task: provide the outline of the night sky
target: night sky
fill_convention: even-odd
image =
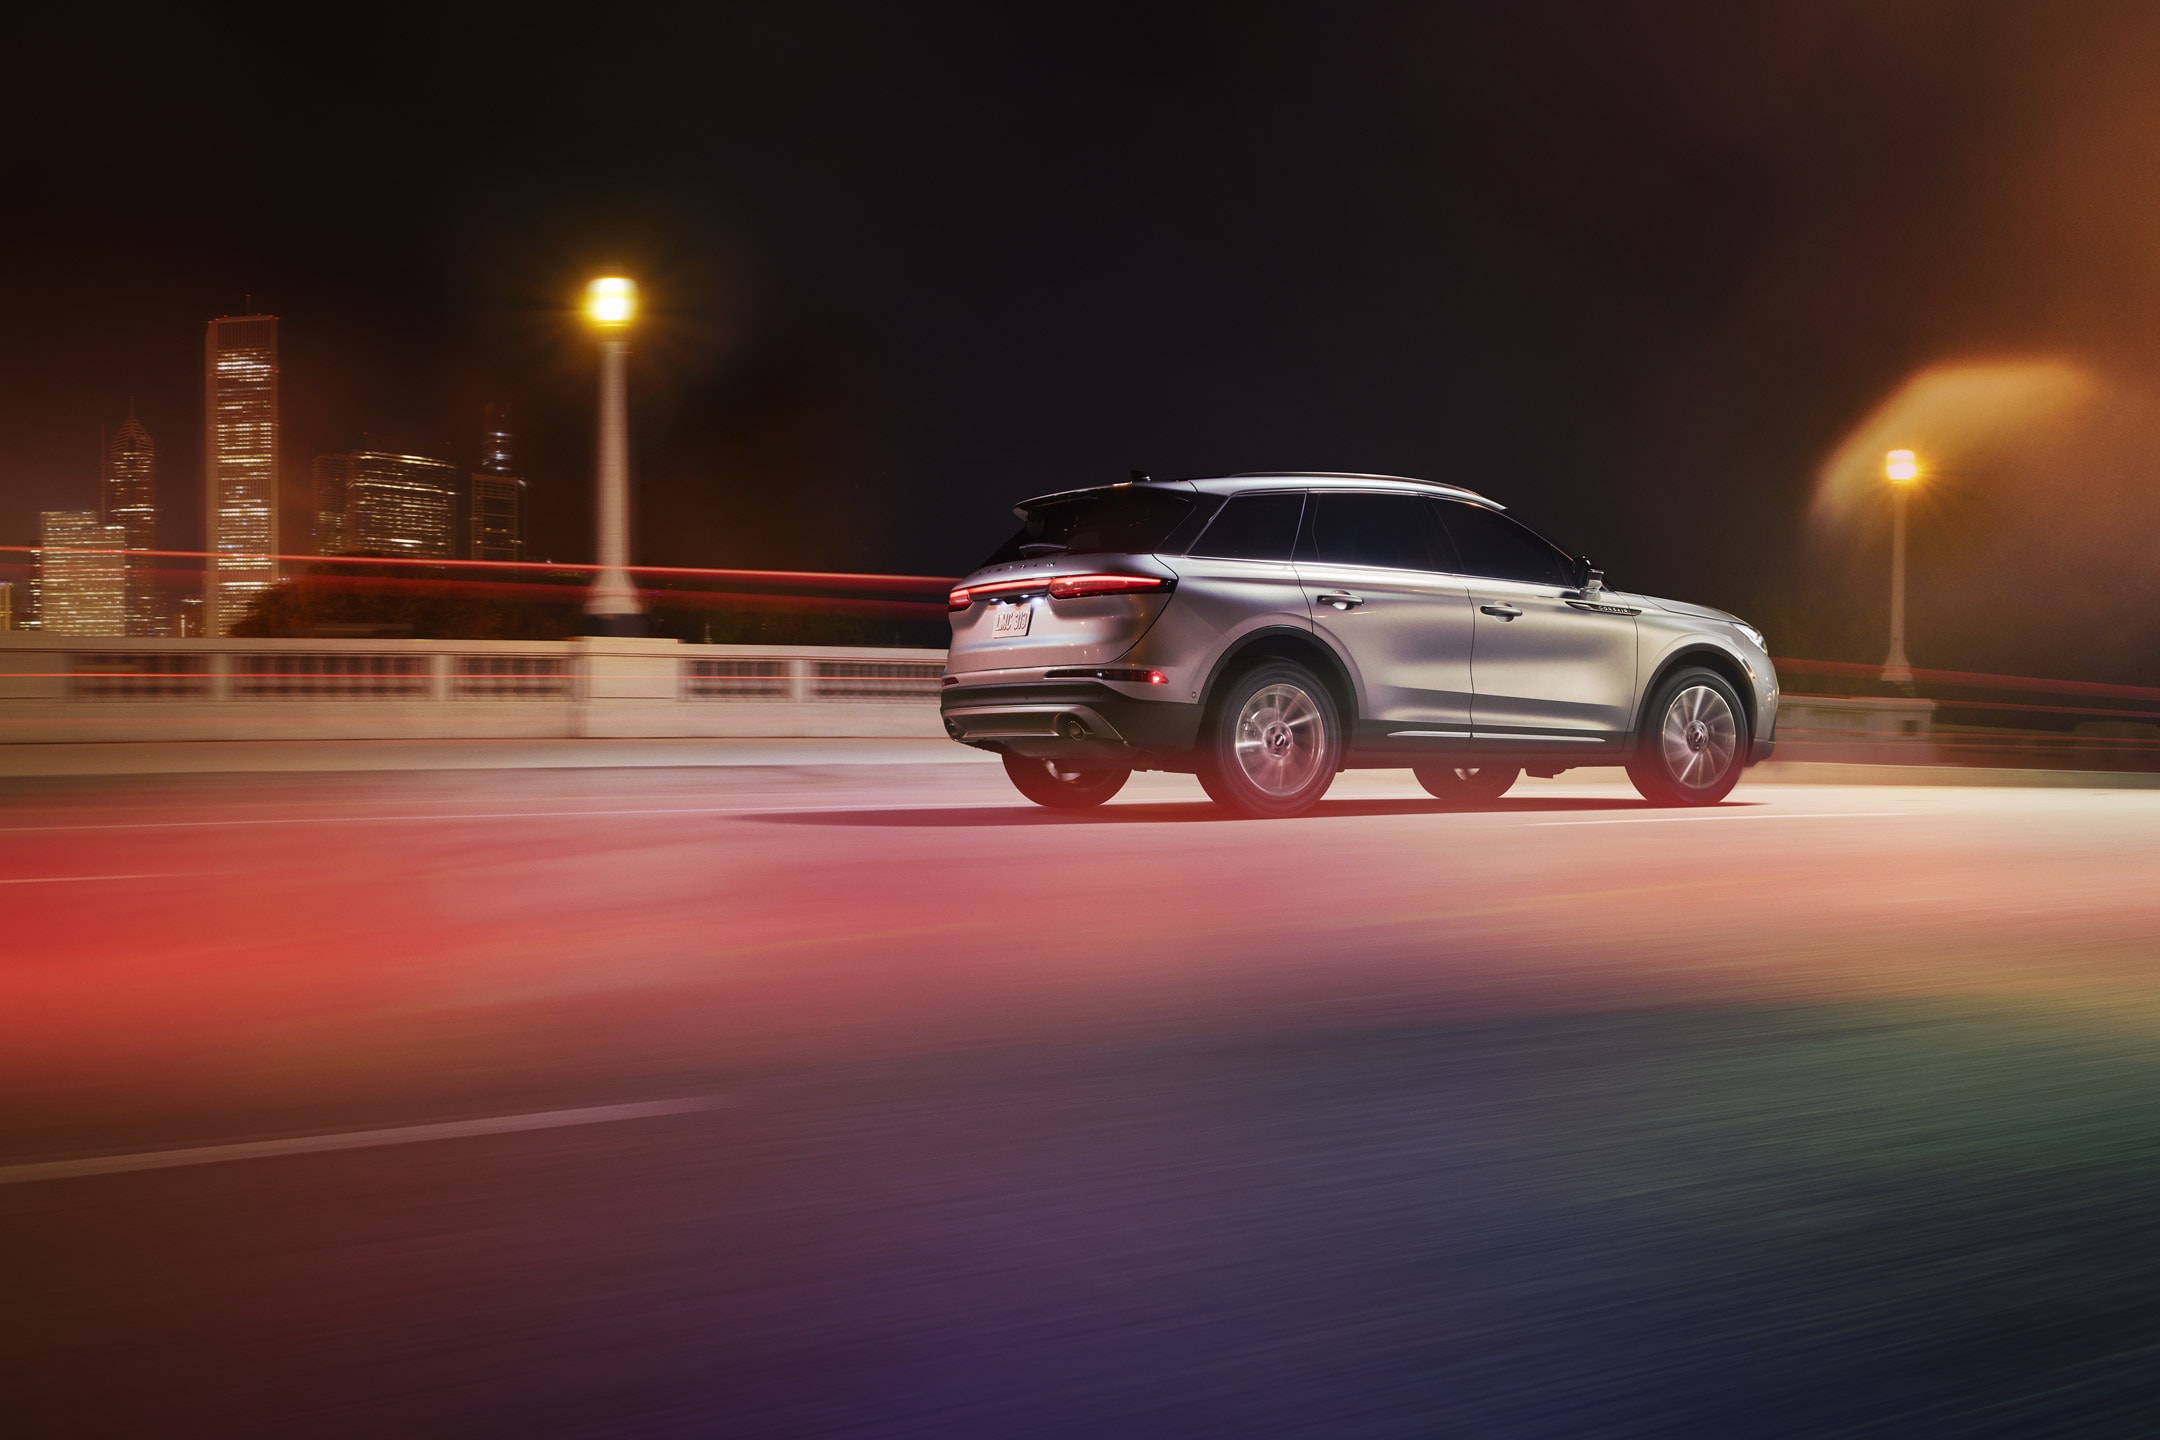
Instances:
[[[632,365],[640,561],[960,573],[997,541],[1017,497],[1123,476],[1305,467],[1421,474],[1482,488],[1628,586],[1726,605],[1765,623],[1777,653],[1879,659],[1885,552],[1870,514],[1828,525],[1810,511],[1825,461],[1909,376],[1959,359],[2055,359],[2093,377],[2083,410],[1961,451],[1915,511],[1914,662],[2132,678],[2153,674],[2160,509],[2160,7],[2143,4],[1709,4],[571,7],[116,14],[18,31],[7,119],[5,259],[17,291],[0,349],[0,544],[34,544],[38,509],[93,505],[97,437],[134,403],[160,446],[164,544],[199,545],[202,323],[253,300],[282,319],[288,546],[303,549],[308,458],[360,439],[472,464],[485,401],[517,406],[536,557],[588,559],[593,356],[566,307],[596,268],[628,266],[653,307]],[[2107,638],[2070,642],[2018,603],[2059,577],[2090,605],[2121,608]]]

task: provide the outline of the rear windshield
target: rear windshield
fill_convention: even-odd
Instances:
[[[1191,494],[1145,486],[1122,486],[1084,492],[1031,506],[1019,531],[984,562],[985,566],[1062,553],[1151,553],[1159,550],[1194,509],[1198,498]]]

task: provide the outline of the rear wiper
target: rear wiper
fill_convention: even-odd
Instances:
[[[1024,558],[1035,558],[1040,556],[1067,552],[1069,547],[1062,544],[1043,542],[1034,542],[1019,546],[1019,554]]]

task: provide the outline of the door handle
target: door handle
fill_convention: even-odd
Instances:
[[[1509,622],[1525,613],[1511,604],[1501,603],[1480,605],[1481,612]]]
[[[1339,611],[1346,612],[1363,603],[1362,597],[1345,592],[1323,593],[1315,597],[1318,602],[1332,606]]]

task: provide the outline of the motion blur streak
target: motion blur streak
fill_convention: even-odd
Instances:
[[[1356,772],[1307,820],[1226,823],[1185,778],[1144,775],[1104,810],[1065,816],[1016,804],[997,765],[923,741],[920,763],[759,766],[8,781],[0,875],[141,875],[109,886],[21,886],[0,971],[0,1165],[37,1166],[727,1094],[727,1110],[5,1187],[0,1203],[0,1393],[20,1434],[1083,1435],[2124,1433],[2160,1402],[2160,1120],[2154,944],[2160,791],[1743,785],[1730,806],[1684,824],[1613,785],[1531,781],[1489,813],[1448,813],[1390,772]]]
[[[643,594],[658,603],[681,608],[717,607],[752,613],[776,611],[800,615],[933,619],[943,616],[950,577],[830,571],[782,571],[673,566],[631,566]],[[584,581],[599,569],[595,565],[371,556],[278,555],[270,558],[286,568],[290,591],[295,583],[317,594],[384,597],[391,599],[454,599],[579,604]],[[164,564],[142,571],[170,589],[185,590],[200,580],[197,568]],[[0,578],[29,579],[36,547],[0,546],[0,553],[24,557],[15,566],[0,565]],[[110,551],[144,560],[201,562],[208,552],[169,550]]]
[[[281,1139],[153,1151],[26,1164],[0,1166],[0,1186],[174,1168],[497,1135],[688,1114],[715,1107],[720,1102],[708,1096],[686,1099],[604,1106]]]
[[[1779,657],[1775,662],[1788,702],[1778,724],[1779,753],[1787,759],[1955,764],[2040,769],[2148,772],[2160,767],[2160,711],[2150,707],[2160,699],[2158,687],[1920,668],[1912,671],[1932,718],[1909,733],[1860,734],[1824,724],[1815,700],[1863,696],[1875,689],[1882,666]],[[2038,696],[2084,703],[2053,703]]]
[[[951,577],[827,571],[752,570],[699,567],[637,565],[630,567],[635,573],[759,582],[820,584],[841,583],[872,588],[941,589],[951,584]],[[434,558],[292,554],[268,557],[285,565],[411,568],[434,570],[478,570],[588,576],[602,567],[589,563],[507,561]],[[105,553],[200,561],[211,557],[212,552],[176,550],[120,550]],[[0,545],[0,552],[35,557],[38,547]]]
[[[1913,672],[1916,683],[1926,685],[1977,686],[2000,690],[2043,691],[2071,695],[2089,695],[2160,701],[2160,687],[2155,687],[1931,669],[1916,667]],[[1845,662],[1780,658],[1774,660],[1781,674],[1792,673],[1828,675],[1871,681],[1879,677],[1880,665]]]

